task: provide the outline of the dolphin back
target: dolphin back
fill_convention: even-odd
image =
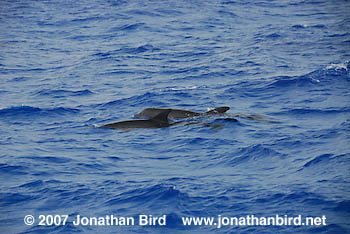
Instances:
[[[191,118],[200,116],[213,115],[222,114],[229,110],[231,108],[223,106],[225,107],[218,107],[206,112],[202,113],[200,113],[192,111],[179,109],[175,109],[155,108],[147,108],[132,117],[151,119],[154,119],[156,116],[161,115],[165,111],[169,111],[167,118],[172,119],[178,119]]]
[[[159,112],[158,114],[147,120],[131,120],[121,121],[100,126],[99,128],[108,128],[123,129],[144,128],[159,128],[166,127],[170,126],[168,119],[168,116],[171,111],[171,109],[164,109],[160,111]]]

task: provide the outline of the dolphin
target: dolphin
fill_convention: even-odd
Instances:
[[[196,112],[187,110],[177,109],[173,109],[153,108],[147,108],[143,110],[139,113],[133,116],[133,117],[142,118],[147,118],[151,119],[156,116],[164,110],[170,110],[170,114],[169,112],[168,117],[170,119],[179,119],[197,117],[212,115],[216,115],[223,114],[231,108],[228,107],[218,107],[203,113]]]
[[[127,130],[137,128],[160,128],[167,127],[171,125],[173,125],[168,121],[168,117],[169,113],[173,110],[169,109],[163,109],[157,113],[158,114],[149,119],[145,120],[131,120],[116,122],[100,126],[99,128],[112,128],[116,129]]]

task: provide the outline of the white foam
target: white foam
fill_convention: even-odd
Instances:
[[[331,64],[326,67],[327,70],[333,69],[337,71],[344,69],[344,70],[348,71],[348,69],[346,63],[341,63],[339,64]]]

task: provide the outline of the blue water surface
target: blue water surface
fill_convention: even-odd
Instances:
[[[350,233],[350,13],[350,2],[345,0],[293,1],[248,0],[242,1],[207,1],[73,0],[21,1],[3,0],[0,4],[0,174],[1,181],[0,202],[0,233]],[[229,106],[228,118],[238,118],[236,122],[213,116],[197,119],[202,124],[178,125],[167,128],[126,131],[95,128],[107,123],[129,119],[135,114],[147,107],[178,108],[202,112],[217,106]],[[312,226],[241,226],[229,225],[218,229],[216,225],[184,226],[181,217],[237,217],[249,215],[262,216],[281,216],[326,217],[326,225]],[[166,226],[93,226],[73,225],[73,216],[99,217],[113,214],[122,217],[137,217],[141,214],[156,216],[166,215]],[[70,216],[66,225],[39,226],[38,215],[57,215]],[[24,225],[25,215],[33,215],[36,220],[33,226]],[[246,118],[253,113],[259,119]]]

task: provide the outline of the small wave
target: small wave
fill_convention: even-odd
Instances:
[[[174,8],[158,8],[157,10],[157,14],[158,13],[165,17],[174,16],[178,16],[183,14],[183,12]]]
[[[123,161],[125,160],[117,156],[107,156],[109,157],[104,157],[107,159],[111,161],[112,162],[116,162]]]
[[[0,117],[8,118],[9,117],[17,118],[30,117],[36,117],[41,116],[39,117],[52,116],[60,115],[73,114],[79,112],[79,109],[67,108],[60,107],[56,108],[41,108],[29,106],[18,106],[1,109],[0,110]]]
[[[36,161],[38,161],[50,163],[57,164],[64,163],[68,163],[72,161],[72,159],[65,157],[46,156],[27,156],[26,159],[32,159]]]
[[[272,88],[278,88],[297,87],[307,87],[316,84],[320,82],[318,79],[310,78],[306,76],[292,77],[285,76],[281,77],[276,77],[274,82],[267,87]]]
[[[142,53],[155,51],[160,50],[154,47],[150,44],[146,44],[144,45],[143,45],[135,47],[125,47],[118,50],[118,52],[129,54],[138,54]]]
[[[346,33],[340,34],[341,33],[337,33],[327,36],[331,38],[336,38],[341,37],[348,38],[350,35],[350,33]]]
[[[334,82],[334,81],[339,79],[340,80],[344,79],[349,80],[350,76],[350,61],[347,61],[343,63],[332,63],[326,66],[325,68],[319,69],[306,75],[308,77],[311,79],[317,79],[321,81],[322,82],[328,82],[326,81]]]
[[[16,77],[10,80],[12,82],[23,82],[27,81],[31,79],[30,77],[18,76],[20,77]]]
[[[232,18],[236,18],[237,16],[235,13],[227,10],[219,10],[218,13],[219,14],[223,16],[231,17]]]
[[[335,156],[334,154],[323,154],[318,156],[304,164],[303,168],[308,168],[313,167],[317,165],[325,165],[329,166],[334,163],[340,162],[342,165],[342,161],[344,163],[348,163],[350,158],[350,154],[346,154],[340,155]]]
[[[310,27],[313,27],[311,28],[323,29],[327,28],[327,26],[322,24],[317,24]]]
[[[340,202],[339,202],[335,208],[334,207],[334,211],[339,212],[337,211],[349,213],[350,209],[350,200],[345,200]]]
[[[350,77],[349,69],[350,67],[350,62],[344,62],[346,63],[332,64],[328,65],[324,68],[319,69],[304,75],[298,76],[283,76],[275,77],[273,82],[269,84],[264,88],[283,88],[306,87],[310,87],[314,86],[325,85],[329,82],[332,82],[334,77]]]
[[[110,52],[97,52],[99,53],[95,53],[90,56],[96,56],[102,58],[107,58],[111,56],[113,54]]]
[[[242,93],[246,96],[251,97],[259,97],[263,94],[268,97],[272,95],[270,94],[276,95],[276,92],[284,92],[289,89],[293,90],[297,88],[305,88],[312,87],[318,84],[320,81],[316,79],[305,76],[297,76],[293,77],[289,76],[279,76],[273,78],[269,81],[262,83],[263,82],[248,81],[242,81],[233,87],[228,85],[229,88],[224,93]]]
[[[227,156],[220,160],[224,164],[230,166],[235,166],[249,162],[259,162],[259,164],[261,164],[265,166],[270,166],[272,165],[271,161],[272,159],[275,163],[276,161],[276,157],[277,159],[285,157],[286,155],[269,148],[266,147],[260,144],[256,144],[258,145],[247,146],[249,147],[242,148],[232,154],[228,154]],[[266,161],[266,163],[263,162]]]
[[[92,54],[91,56],[97,57],[99,60],[104,59],[102,60],[113,58],[113,60],[120,61],[120,55],[123,54],[131,55],[132,54],[142,54],[147,52],[151,52],[158,51],[161,49],[157,48],[150,44],[143,44],[145,45],[133,46],[123,46],[120,48],[115,50],[107,51],[103,51],[96,53]],[[128,70],[128,73],[133,72]]]
[[[28,170],[28,168],[23,166],[15,166],[4,164],[0,164],[0,172],[3,177],[4,174],[17,175],[26,175]]]
[[[326,26],[322,24],[310,25],[305,24],[301,25],[302,24],[295,24],[297,25],[293,25],[292,28],[295,29],[301,29],[312,28],[319,29],[323,29],[327,28]]]
[[[283,205],[289,203],[293,203],[297,202],[298,204],[311,205],[316,205],[314,206],[328,204],[331,206],[333,205],[333,202],[328,201],[321,195],[316,193],[300,190],[296,190],[290,193],[275,193],[267,194],[266,196],[257,198],[255,201],[260,204],[269,203],[273,200],[275,204]]]
[[[298,24],[297,25],[293,25],[292,28],[297,29],[304,29],[308,27],[308,25],[304,24],[305,25]]]
[[[267,37],[265,38],[269,39],[273,39],[274,40],[279,38],[282,37],[280,34],[276,33],[273,33],[265,36]]]
[[[127,98],[117,99],[119,100],[112,101],[98,105],[104,109],[111,106],[118,106],[118,107],[126,105],[130,106],[134,106],[145,105],[149,106],[153,105],[158,106],[162,106],[165,104],[159,100],[163,99],[158,94],[147,92],[144,94],[135,96]]]
[[[92,21],[98,21],[103,19],[103,17],[99,16],[93,16],[91,17],[77,18],[70,21],[69,23],[84,23]]]
[[[39,91],[35,94],[42,96],[48,96],[57,98],[71,96],[85,96],[93,94],[94,93],[87,89],[83,90],[79,90],[75,91],[61,89],[53,90],[49,89],[45,89],[40,91]]]
[[[185,86],[181,87],[177,86],[170,87],[166,87],[162,89],[159,90],[162,92],[177,91],[190,90],[192,90],[202,88],[207,88],[207,86],[202,86],[188,85],[190,86]]]
[[[83,228],[83,227],[75,225],[73,225],[73,222],[68,222],[64,225],[63,225],[55,226],[57,225],[46,226],[34,225],[28,230],[24,232],[20,232],[19,234],[24,234],[43,233],[83,233],[87,231]]]
[[[132,24],[127,24],[120,26],[115,27],[110,30],[112,31],[132,31],[140,28],[141,27],[142,27],[146,24],[142,23],[136,23]]]
[[[348,233],[349,231],[349,229],[347,228],[342,227],[342,226],[337,224],[333,224],[327,223],[327,225],[318,227],[316,226],[311,226],[309,229],[308,233]]]
[[[334,154],[323,154],[319,156],[306,163],[303,167],[309,167],[316,164],[323,163],[328,163],[333,155]]]
[[[24,184],[18,187],[23,188],[33,188],[42,187],[44,183],[42,180],[34,180],[36,181],[29,182]]]
[[[348,113],[350,112],[350,108],[332,109],[320,109],[302,108],[296,108],[294,109],[289,110],[285,111],[282,111],[278,113],[275,114],[280,115],[282,115],[286,114],[290,115],[318,115],[322,116],[326,114],[333,114],[344,113]]]
[[[28,195],[24,195],[23,193],[0,193],[0,206],[2,207],[6,207],[10,205],[14,205],[14,204],[30,202],[36,199],[36,197]]]
[[[106,202],[108,206],[113,205],[129,203],[129,202],[145,205],[151,206],[155,205],[161,207],[164,203],[176,205],[175,203],[180,201],[183,197],[187,197],[187,195],[181,192],[174,186],[167,186],[162,184],[158,184],[150,187],[138,189],[131,190],[118,195],[116,198],[111,199]]]
[[[256,144],[258,145],[254,145],[244,148],[240,149],[237,153],[239,155],[243,155],[245,158],[255,160],[261,158],[269,158],[277,156],[280,157],[285,156],[285,155],[274,150],[266,147],[260,144]]]
[[[134,10],[130,10],[126,12],[127,14],[132,15],[138,15],[143,17],[146,16],[156,17],[160,17],[161,15],[153,11],[143,9],[143,10],[136,9]]]

